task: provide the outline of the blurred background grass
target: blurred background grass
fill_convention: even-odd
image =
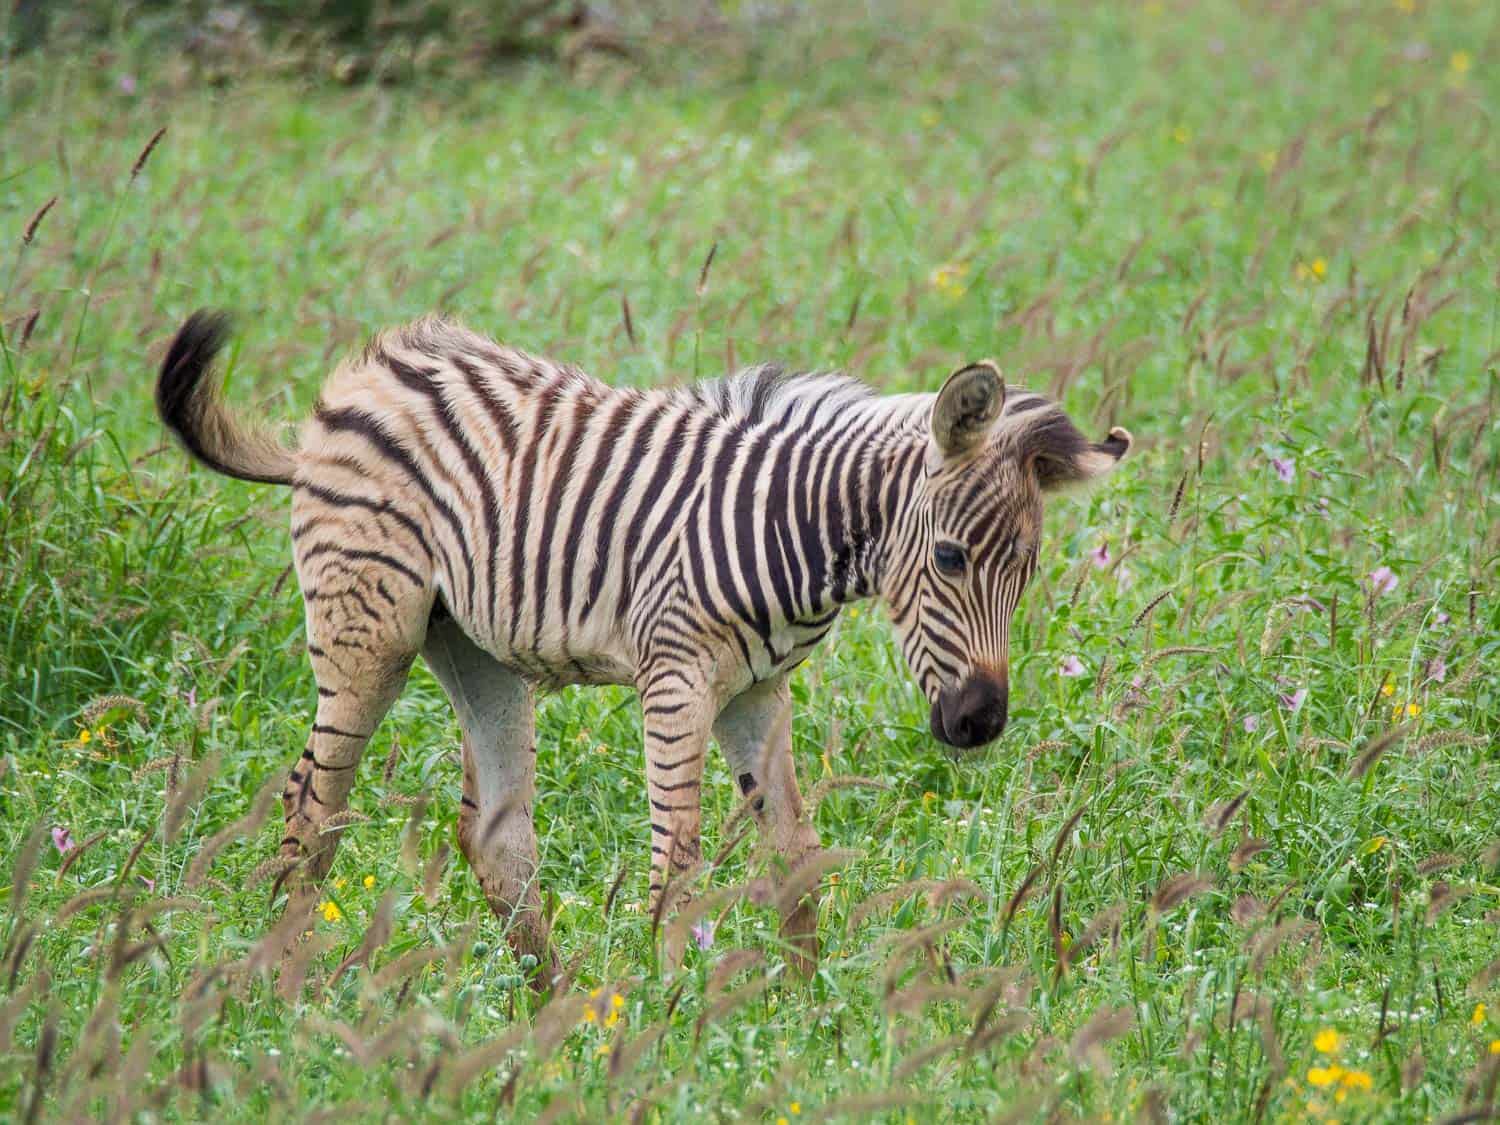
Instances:
[[[0,1108],[65,1117],[152,1105],[167,1116],[520,1113],[764,1116],[1108,1117],[1416,1120],[1493,1105],[1497,865],[1497,500],[1496,15],[1488,4],[720,5],[538,10],[399,4],[319,10],[156,6],[10,10],[0,98],[0,322],[5,332],[0,424],[0,830],[17,872],[7,933]],[[253,953],[272,915],[253,872],[275,849],[273,824],[219,850],[202,882],[191,863],[290,766],[313,710],[280,494],[191,472],[150,414],[151,373],[182,316],[203,303],[240,315],[229,394],[274,418],[299,418],[329,365],[376,329],[440,307],[505,340],[631,385],[686,380],[761,360],[848,369],[888,390],[930,388],[958,362],[993,354],[1014,381],[1059,394],[1086,430],[1128,425],[1141,450],[1104,489],[1054,506],[1040,575],[1017,615],[1012,728],[984,758],[952,760],[936,746],[878,613],[852,612],[796,681],[803,781],[858,773],[890,787],[833,791],[816,813],[825,842],[860,852],[827,886],[825,970],[808,989],[784,983],[716,1018],[713,967],[739,945],[782,963],[764,912],[735,907],[679,984],[652,971],[638,715],[627,692],[570,690],[542,701],[538,818],[559,943],[587,988],[621,988],[624,1018],[607,1034],[593,1021],[554,1044],[537,1030],[459,1091],[443,1084],[457,1053],[538,1019],[469,873],[445,853],[457,800],[456,727],[424,670],[374,741],[329,893],[307,989],[287,1002],[256,972],[211,972]],[[1023,1026],[977,1050],[967,1003],[887,990],[897,986],[1016,973],[998,1009]],[[334,973],[389,893],[394,930],[374,969],[421,950],[451,952],[402,984]],[[981,895],[961,903],[916,888],[865,918],[858,905],[911,879],[963,880]],[[734,809],[733,786],[713,762],[709,832]],[[613,1067],[601,1044],[661,1033],[647,1054]],[[1213,881],[1181,902],[1162,881],[1186,871]],[[714,878],[725,886],[751,870],[741,851]],[[99,887],[117,899],[59,910]]]

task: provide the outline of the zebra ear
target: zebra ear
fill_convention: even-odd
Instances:
[[[934,471],[946,461],[966,454],[983,441],[1003,409],[1005,392],[1003,376],[993,360],[984,360],[959,369],[948,378],[937,394],[932,413],[927,460],[928,471]]]
[[[1104,440],[1097,443],[1088,442],[1060,409],[1040,413],[1021,441],[1022,457],[1031,464],[1044,491],[1082,484],[1101,476],[1113,469],[1131,447],[1133,437],[1122,427],[1113,427]]]

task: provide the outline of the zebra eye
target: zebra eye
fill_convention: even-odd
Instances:
[[[964,574],[967,567],[967,557],[964,548],[954,543],[945,541],[935,544],[933,552],[933,560],[938,570],[945,575],[956,578]]]

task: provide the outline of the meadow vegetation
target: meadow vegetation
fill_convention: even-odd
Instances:
[[[125,26],[90,52],[31,51],[0,73],[0,884],[0,1115],[11,1119],[340,1117],[720,1119],[1408,1121],[1493,1113],[1500,1070],[1500,520],[1499,8],[1477,2],[1147,3],[899,6],[812,16],[694,54],[573,72],[542,62],[387,84],[243,73],[214,81]],[[658,968],[645,901],[648,827],[637,706],[624,690],[564,690],[539,707],[541,873],[570,982],[546,1004],[529,990],[452,839],[460,779],[457,727],[434,679],[420,666],[367,754],[326,896],[293,964],[271,958],[277,793],[305,738],[315,699],[289,560],[286,494],[193,471],[151,414],[150,383],[172,331],[205,303],[239,314],[228,395],[271,418],[299,419],[328,367],[377,329],[439,307],[502,339],[634,386],[689,380],[761,360],[847,369],[888,390],[930,389],[958,363],[994,355],[1012,381],[1059,395],[1087,433],[1127,425],[1139,445],[1107,485],[1052,505],[1039,573],[1013,628],[1010,728],[993,748],[957,758],[938,745],[876,607],[853,609],[795,679],[797,762],[825,845],[822,967],[806,984],[788,975],[773,913],[748,895],[715,900],[679,973]],[[743,887],[759,870],[724,764],[708,767],[706,887]]]

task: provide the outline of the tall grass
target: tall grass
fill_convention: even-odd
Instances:
[[[123,37],[101,56],[21,59],[7,74],[0,158],[0,331],[0,823],[9,874],[0,924],[0,1112],[21,1119],[357,1116],[834,1119],[1410,1120],[1492,1114],[1500,1065],[1497,607],[1500,313],[1496,283],[1495,17],[1480,4],[1241,8],[1149,4],[1019,9],[970,5],[794,34],[683,81],[566,82],[555,68],[520,67],[478,84],[332,89],[252,76],[218,89]],[[192,473],[149,413],[150,372],[184,313],[207,302],[238,310],[243,333],[227,375],[231,397],[275,417],[297,418],[329,364],[377,328],[441,306],[506,339],[629,385],[689,378],[758,359],[847,368],[892,391],[928,386],[958,362],[993,354],[1015,381],[1057,393],[1086,426],[1129,425],[1143,446],[1111,484],[1050,511],[1041,572],[1016,617],[1011,728],[983,758],[950,758],[926,734],[925,709],[873,607],[851,612],[794,683],[798,764],[835,864],[821,871],[823,966],[807,985],[792,980],[728,771],[712,763],[697,945],[680,974],[655,969],[637,712],[626,692],[568,690],[541,703],[538,827],[566,986],[536,998],[450,843],[459,787],[456,729],[436,683],[421,668],[374,742],[327,892],[311,915],[277,918],[274,798],[313,713],[281,495]]]

